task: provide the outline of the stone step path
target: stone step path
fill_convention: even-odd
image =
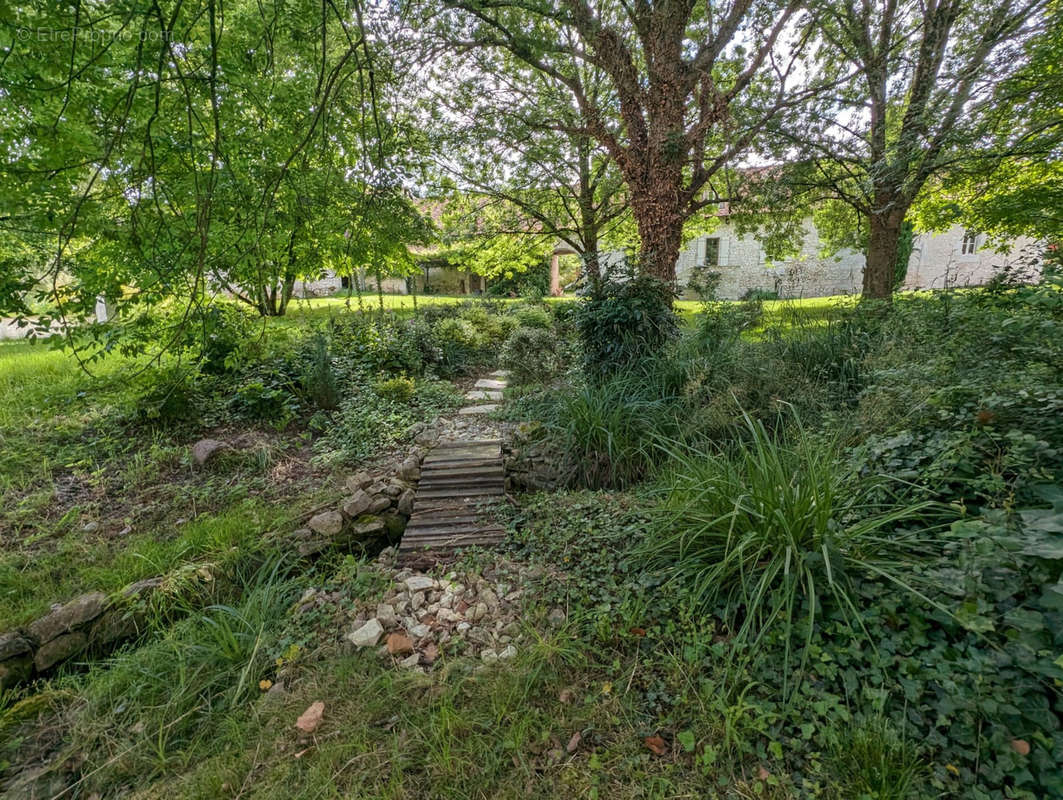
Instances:
[[[462,415],[491,413],[497,409],[503,396],[502,392],[508,385],[508,372],[501,370],[489,374],[487,378],[478,379],[472,389],[465,393],[464,398],[468,404],[457,412]]]
[[[505,531],[495,523],[484,519],[481,509],[484,504],[496,501],[505,495],[505,474],[501,438],[457,439],[441,441],[423,458],[411,516],[399,545],[400,555],[408,559],[418,554],[431,557],[447,554],[466,546],[490,546],[501,543]],[[471,404],[459,410],[462,415],[488,413],[498,408],[498,402],[506,385],[506,373],[499,371],[480,381],[464,397]]]

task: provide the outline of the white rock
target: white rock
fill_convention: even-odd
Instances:
[[[485,663],[489,663],[497,661],[499,657],[498,653],[492,648],[486,648],[481,651],[481,660]]]
[[[422,623],[418,623],[408,627],[408,633],[412,636],[419,639],[430,635],[431,631],[430,627]]]
[[[448,608],[440,608],[437,612],[436,616],[439,621],[449,623],[461,622],[463,618],[461,615]]]
[[[414,592],[410,598],[410,608],[415,611],[421,608],[425,603],[425,594],[422,592]]]
[[[384,627],[392,627],[397,624],[398,620],[395,609],[392,605],[384,603],[378,605],[376,612],[376,617]]]
[[[457,632],[463,634],[466,632],[472,627],[470,623],[466,621],[461,621],[456,627]]]
[[[404,668],[410,669],[418,666],[420,658],[420,654],[415,652],[400,661],[399,665]]]
[[[374,618],[368,621],[359,628],[347,635],[348,640],[358,647],[367,647],[376,645],[383,633],[383,628],[378,620]]]
[[[467,615],[468,619],[473,622],[479,622],[488,614],[488,606],[483,602],[479,602],[468,610]]]
[[[421,575],[415,575],[406,579],[405,582],[408,590],[412,593],[433,589],[436,585],[436,581],[430,577]]]
[[[308,523],[308,527],[312,530],[322,535],[331,537],[336,536],[342,531],[344,523],[344,518],[338,511],[326,511],[313,516]]]
[[[489,588],[485,588],[480,593],[480,598],[481,602],[485,603],[489,609],[495,609],[498,605],[498,599],[496,594]]]
[[[514,658],[517,654],[517,650],[515,646],[509,643],[502,651],[498,653],[498,659],[503,660]]]

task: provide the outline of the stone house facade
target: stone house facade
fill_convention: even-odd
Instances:
[[[847,248],[830,257],[822,256],[818,231],[809,219],[805,225],[805,234],[798,257],[790,260],[772,261],[767,258],[762,246],[752,235],[739,235],[730,222],[723,220],[713,233],[691,240],[681,253],[677,265],[677,281],[684,294],[691,295],[690,283],[702,269],[719,275],[718,296],[724,299],[738,299],[755,290],[774,292],[782,299],[860,293],[864,263],[864,254]],[[1003,253],[987,246],[984,235],[955,226],[946,232],[916,234],[903,289],[921,289],[982,285],[1006,266],[1012,265],[1036,250],[1036,243],[1031,239],[1014,240],[1008,251]]]
[[[805,235],[797,258],[771,262],[760,243],[751,235],[740,235],[725,217],[714,232],[691,240],[680,254],[676,268],[678,286],[685,297],[695,296],[690,286],[700,270],[719,274],[717,294],[721,299],[739,299],[754,289],[777,294],[781,299],[860,293],[865,255],[847,248],[832,256],[822,256],[819,234],[809,218],[805,225]],[[1012,241],[1006,253],[987,245],[986,236],[956,226],[944,232],[916,234],[903,289],[934,289],[982,285],[1002,269],[1028,257],[1038,248],[1035,240],[1023,238]],[[382,282],[384,293],[407,294],[414,283],[417,293],[479,294],[486,284],[478,275],[447,268],[432,267],[408,278],[385,278]],[[328,271],[317,280],[296,282],[296,297],[327,296],[346,292],[348,279]],[[619,267],[625,258],[621,252],[600,253],[599,259],[604,269]],[[369,277],[357,282],[371,292],[376,290],[375,278]],[[555,271],[558,254],[568,251],[556,250],[553,265]],[[555,277],[553,289],[561,288]]]

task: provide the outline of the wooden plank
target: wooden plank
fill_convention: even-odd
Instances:
[[[465,546],[498,544],[505,538],[505,531],[491,520],[483,518],[479,511],[482,506],[494,503],[505,494],[505,474],[501,439],[451,440],[439,442],[422,461],[420,479],[415,493],[414,509],[399,546],[403,552],[422,551],[429,557]]]
[[[484,442],[482,443],[467,443],[459,445],[456,444],[444,447],[436,447],[426,455],[426,458],[443,455],[451,456],[457,453],[474,452],[501,453],[501,444],[498,442]]]
[[[468,487],[491,485],[504,485],[505,479],[501,472],[494,475],[486,476],[457,477],[442,479],[434,479],[422,482],[418,487],[418,491],[427,490]]]
[[[422,474],[438,469],[452,469],[460,467],[496,467],[502,464],[501,458],[497,456],[490,457],[480,457],[442,458],[434,460],[422,462],[421,470]]]
[[[404,536],[402,540],[412,542],[425,541],[452,540],[471,536],[492,535],[504,535],[504,531],[499,528],[490,528],[477,525],[453,529],[426,529],[411,535]]]
[[[422,528],[446,526],[457,527],[478,524],[481,520],[480,515],[474,514],[466,514],[459,516],[437,516],[433,515],[414,521],[407,525],[406,531],[415,531]]]
[[[487,446],[496,446],[501,448],[502,443],[502,439],[485,439],[481,440],[443,440],[437,443],[433,449],[433,452],[441,448],[464,447]]]
[[[400,544],[400,550],[406,550],[429,549],[433,550],[476,545],[492,545],[500,543],[504,538],[504,531],[485,530],[477,533],[451,537],[442,537],[420,540],[408,540],[404,537]]]
[[[422,499],[451,499],[456,500],[484,496],[495,496],[504,494],[504,486],[485,486],[483,487],[472,487],[459,491],[455,491],[447,489],[431,490],[418,491],[415,501],[415,508],[418,501]]]

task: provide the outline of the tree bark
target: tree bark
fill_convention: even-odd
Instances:
[[[640,274],[649,274],[671,285],[675,283],[675,270],[681,247],[683,225],[686,217],[678,199],[680,185],[676,182],[655,193],[634,191],[632,202],[632,213],[635,219],[640,239]]]
[[[906,210],[894,209],[884,213],[869,215],[869,240],[866,255],[862,289],[863,296],[868,298],[888,300],[892,297],[894,286],[894,272],[899,249],[899,241]]]
[[[550,287],[549,292],[551,296],[558,297],[562,295],[560,276],[559,256],[556,252],[551,255],[550,280]]]

